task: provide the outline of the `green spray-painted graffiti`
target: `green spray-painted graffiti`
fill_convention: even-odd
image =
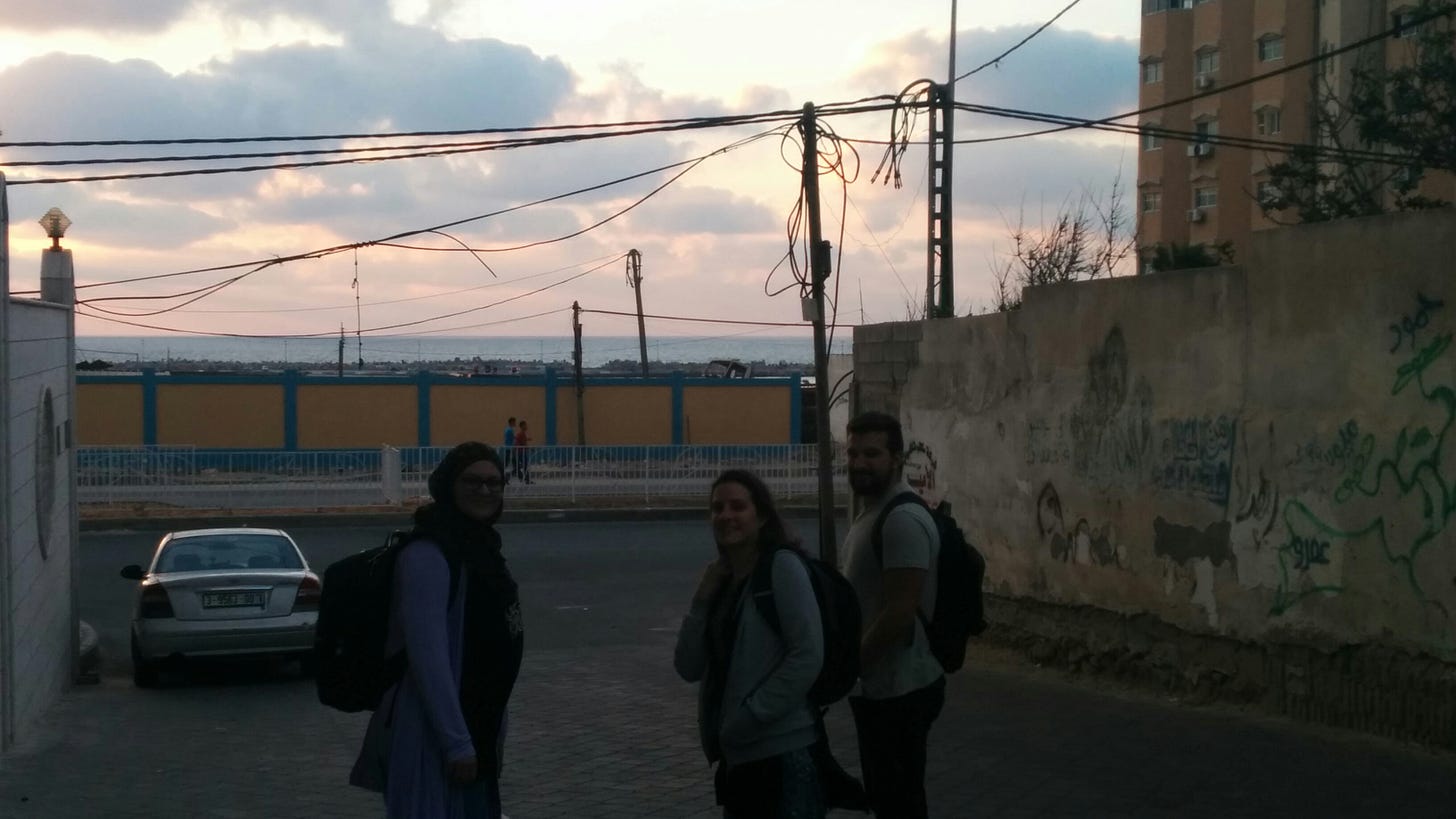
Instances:
[[[1389,450],[1377,458],[1375,433],[1360,434],[1354,420],[1341,427],[1340,443],[1328,450],[1342,463],[1341,479],[1332,496],[1338,507],[1359,499],[1386,500],[1400,507],[1380,512],[1368,524],[1354,529],[1336,527],[1322,520],[1299,500],[1287,500],[1282,515],[1287,537],[1277,551],[1281,576],[1271,614],[1281,614],[1309,595],[1338,593],[1344,589],[1337,566],[1331,565],[1332,554],[1346,550],[1356,540],[1372,537],[1384,559],[1399,571],[1418,599],[1427,600],[1416,571],[1416,560],[1423,549],[1444,532],[1456,514],[1456,476],[1447,472],[1456,462],[1448,448],[1456,419],[1456,388],[1447,383],[1428,385],[1426,376],[1432,365],[1441,360],[1452,344],[1452,333],[1440,334],[1420,347],[1417,335],[1429,324],[1429,314],[1445,304],[1417,293],[1418,313],[1389,326],[1398,338],[1390,353],[1397,354],[1408,339],[1413,355],[1397,366],[1390,396],[1402,396],[1413,384],[1426,410],[1434,412],[1429,423],[1411,422],[1400,428]]]

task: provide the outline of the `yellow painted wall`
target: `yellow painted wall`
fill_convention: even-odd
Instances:
[[[75,442],[79,446],[139,446],[143,444],[143,390],[141,384],[77,384]]]
[[[535,444],[545,444],[545,396],[542,387],[466,385],[432,386],[431,391],[431,444],[435,446],[453,446],[466,440],[478,440],[497,446],[503,444],[502,435],[510,416],[528,419]]]
[[[284,386],[261,384],[158,384],[157,444],[226,448],[280,448],[284,446]],[[300,449],[374,447],[384,444],[409,447],[418,445],[416,384],[316,385],[299,385],[297,445]],[[761,386],[684,386],[684,444],[779,444],[789,440],[791,395],[783,385]],[[481,440],[498,446],[509,415],[529,421],[535,444],[545,445],[546,392],[539,386],[463,384],[432,385],[430,396],[432,446],[451,446],[464,440]],[[587,387],[587,441],[594,445],[666,445],[672,443],[672,392],[669,386],[616,385]],[[138,384],[80,384],[77,393],[77,444],[83,446],[143,444],[143,387]],[[575,388],[570,385],[557,386],[557,441],[565,446],[576,442]]]
[[[660,445],[672,444],[672,392],[669,386],[589,386],[585,387],[586,427],[587,442],[594,446],[655,444]],[[577,444],[577,423],[576,394],[574,386],[557,387],[557,442],[563,445]]]
[[[683,406],[684,418],[683,443],[697,445],[728,444],[782,444],[790,441],[790,392],[783,385],[768,387],[702,387],[688,386],[684,387]]]
[[[326,448],[371,448],[386,444],[405,447],[418,446],[417,403],[417,387],[413,385],[301,385],[298,389],[298,448],[303,449]]]
[[[213,384],[159,385],[157,389],[157,443],[161,445],[190,445],[206,448],[276,448],[284,446],[283,423],[283,389],[280,385]],[[138,421],[137,428],[139,438],[142,426]]]

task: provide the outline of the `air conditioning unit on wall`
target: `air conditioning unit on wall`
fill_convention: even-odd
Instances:
[[[1204,221],[1205,217],[1204,211],[1200,208],[1193,208],[1188,211],[1187,218],[1190,223],[1200,223]]]
[[[1195,88],[1199,90],[1204,90],[1211,89],[1214,84],[1214,77],[1210,74],[1200,74],[1195,77],[1194,84]]]
[[[1201,142],[1191,144],[1187,146],[1187,156],[1196,158],[1207,157],[1213,155],[1213,146],[1208,143]]]

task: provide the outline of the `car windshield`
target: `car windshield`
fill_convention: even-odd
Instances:
[[[290,541],[277,535],[257,534],[220,534],[176,538],[169,543],[158,558],[156,573],[176,572],[262,569],[302,569],[303,565],[297,551]]]

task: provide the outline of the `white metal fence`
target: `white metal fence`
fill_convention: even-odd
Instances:
[[[245,508],[286,509],[400,504],[426,495],[426,478],[449,448],[396,448],[286,452],[261,450],[221,451],[182,447],[87,447],[78,449],[78,501],[83,505],[145,505],[200,509]],[[817,449],[811,445],[744,445],[736,446],[672,446],[534,447],[507,454],[507,498],[568,504],[599,503],[620,506],[706,498],[710,482],[726,468],[746,468],[760,475],[780,500],[813,500],[817,490]]]

